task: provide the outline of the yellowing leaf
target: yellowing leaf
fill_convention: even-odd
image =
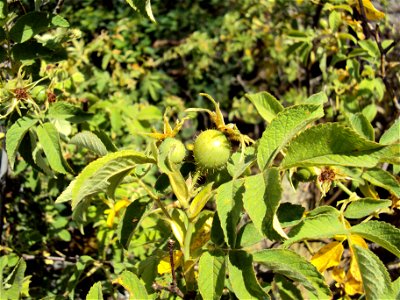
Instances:
[[[159,263],[157,269],[159,274],[170,273],[171,273],[172,269],[171,268],[170,258],[168,254],[167,256],[164,256]],[[179,250],[175,250],[174,253],[174,268],[177,269],[181,264],[183,253]]]
[[[353,234],[351,235],[350,236],[351,243],[362,247],[366,249],[368,249],[368,245],[363,238],[357,235]]]
[[[213,215],[210,215],[210,216],[198,231],[197,230],[192,238],[191,250],[194,250],[201,247],[207,242],[210,240],[211,232],[211,228],[213,219]]]
[[[367,20],[374,21],[380,20],[381,19],[385,17],[385,14],[382,12],[376,9],[370,0],[362,0]],[[360,8],[359,1],[357,0],[353,0],[355,3],[357,11],[361,14],[361,10]]]
[[[346,294],[350,295],[361,294],[363,293],[363,288],[360,271],[358,267],[358,265],[356,261],[353,256],[351,261],[350,268],[346,276],[345,289]]]
[[[335,281],[341,284],[344,284],[346,279],[346,274],[344,269],[339,267],[336,267],[332,269],[332,276]]]
[[[318,271],[322,273],[323,272],[328,268],[337,266],[340,264],[340,260],[344,250],[344,248],[341,242],[332,242],[323,247],[312,257],[311,262],[318,270]]]

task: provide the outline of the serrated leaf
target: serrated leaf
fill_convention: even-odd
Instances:
[[[13,168],[17,152],[21,142],[28,130],[38,122],[38,119],[36,119],[26,116],[17,120],[8,130],[6,134],[6,149],[7,153],[10,163],[11,168]]]
[[[366,300],[373,299],[395,299],[395,297],[391,282],[390,277],[383,263],[379,259],[376,255],[369,250],[356,245],[352,247],[360,272],[365,293]]]
[[[81,147],[86,148],[101,156],[105,156],[108,152],[106,148],[106,147],[98,136],[91,132],[87,131],[83,131],[78,133],[73,137],[71,138],[70,143]]]
[[[199,290],[201,295],[204,299],[213,299],[218,300],[222,296],[222,292],[224,287],[225,275],[225,257],[223,253],[215,252],[204,252],[200,258],[199,262],[198,285]]]
[[[143,201],[138,199],[131,203],[126,209],[118,225],[118,231],[117,229],[118,238],[122,246],[126,249],[128,249],[131,240],[133,235],[136,228],[139,224],[146,210],[148,202]]]
[[[263,291],[256,278],[252,263],[253,261],[252,256],[244,251],[233,251],[229,253],[228,267],[229,279],[233,291],[238,299],[269,299],[268,295]]]
[[[266,266],[274,272],[285,276],[301,284],[319,299],[326,299],[330,298],[331,294],[329,289],[325,282],[324,278],[313,265],[297,254],[291,251],[282,249],[268,249],[253,253],[253,260]]]
[[[384,132],[379,141],[379,143],[384,144],[390,144],[399,143],[400,141],[400,118],[397,118],[393,125],[386,131]]]
[[[129,271],[124,271],[119,277],[119,283],[129,292],[130,298],[135,299],[150,299],[144,286],[137,276],[133,273]]]
[[[287,237],[280,225],[279,221],[276,214],[282,194],[282,190],[280,182],[279,171],[275,168],[268,169],[263,173],[245,178],[245,191],[243,197],[244,208],[249,215],[255,226],[261,234],[265,234],[269,239],[273,240],[287,238]]]
[[[362,198],[364,199],[359,199],[350,203],[346,208],[344,215],[346,218],[353,219],[357,219],[362,218],[368,216],[373,213],[377,210],[381,209],[386,208],[392,205],[392,201],[390,200],[385,200],[379,199],[379,200],[371,198]]]
[[[375,139],[374,129],[371,124],[365,116],[364,114],[360,113],[356,113],[351,116],[349,120],[352,127],[359,135],[371,141],[374,141]]]
[[[126,175],[139,164],[156,163],[153,159],[144,155],[142,153],[131,150],[123,150],[117,152],[111,153],[94,161],[87,165],[77,177],[74,185],[72,189],[72,207],[73,209],[85,198],[101,192],[105,192],[110,195],[113,194],[120,180],[122,180],[121,175],[122,174]],[[116,176],[119,180],[118,182],[115,180]]]
[[[88,293],[86,297],[86,300],[103,300],[102,285],[100,281],[93,284]]]
[[[400,257],[400,229],[395,227],[390,224],[380,221],[370,221],[353,226],[350,230],[351,234],[355,234],[360,236],[377,244],[386,249],[394,254],[398,257]]]
[[[36,127],[37,136],[39,141],[42,146],[47,159],[52,169],[60,173],[66,174],[72,171],[69,167],[62,154],[59,134],[57,130],[52,123],[45,123]]]
[[[26,263],[21,257],[8,278],[6,279],[7,283],[11,285],[11,286],[7,291],[7,299],[20,299],[21,292],[23,287],[24,277],[25,272],[26,268]]]
[[[269,123],[275,118],[278,113],[284,109],[284,108],[280,102],[273,96],[267,92],[264,92],[266,91],[254,94],[246,94],[245,96],[256,108],[261,117],[267,122]]]
[[[217,206],[218,216],[220,221],[221,227],[224,233],[224,237],[226,242],[232,247],[234,247],[236,240],[236,227],[240,218],[240,214],[243,206],[242,201],[242,195],[244,191],[243,185],[243,181],[236,180],[225,183],[218,187],[216,197],[215,196]]]
[[[150,0],[126,0],[126,1],[133,9],[138,11],[139,13],[143,15],[147,15],[151,21],[156,23],[156,21],[152,12],[152,10]]]
[[[310,123],[324,115],[322,106],[316,105],[299,105],[287,108],[280,112],[272,121],[263,134],[259,142],[257,157],[259,168],[263,170],[272,164],[274,159],[279,152],[298,132],[306,127]]]
[[[74,123],[78,123],[90,120],[91,119],[93,115],[89,113],[83,111],[78,107],[77,107],[70,103],[62,101],[60,101],[51,105],[48,111],[47,116],[48,118],[53,119],[60,119],[69,121]]]
[[[392,175],[388,172],[382,169],[378,168],[373,168],[375,169],[370,169],[365,171],[362,175],[362,178],[366,180],[376,186],[382,187],[390,192],[398,198],[400,198],[400,184],[398,180]]]
[[[374,167],[385,153],[385,147],[377,143],[364,139],[351,129],[335,123],[327,123],[318,125],[310,128],[301,133],[292,141],[288,147],[286,155],[281,164],[281,168],[288,168],[300,166],[336,165],[360,167]]]
[[[311,263],[317,268],[319,272],[323,273],[327,269],[332,267],[339,266],[341,258],[344,251],[344,248],[341,242],[335,242],[330,243],[319,249],[317,253],[315,253],[311,259]]]
[[[292,243],[307,239],[312,239],[331,238],[336,235],[347,234],[348,232],[345,226],[340,220],[340,216],[339,212],[332,207],[330,209],[318,214],[313,214],[311,213],[298,224],[294,226],[291,230],[288,235],[289,239],[284,242],[285,247],[292,244]]]

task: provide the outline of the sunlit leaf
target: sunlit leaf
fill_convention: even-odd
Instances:
[[[311,263],[315,266],[317,267],[318,271],[322,273],[327,269],[333,267],[338,266],[340,263],[341,258],[344,251],[344,248],[341,242],[331,242],[323,247],[316,253],[315,253],[311,259]]]

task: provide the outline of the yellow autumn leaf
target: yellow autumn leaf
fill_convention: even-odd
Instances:
[[[311,263],[317,268],[319,272],[323,273],[326,269],[337,266],[340,264],[340,260],[344,250],[344,248],[341,242],[339,242],[335,241],[328,244],[321,248],[311,259]]]
[[[360,270],[354,256],[353,256],[351,260],[349,271],[347,273],[345,284],[345,290],[346,294],[350,295],[361,294],[363,293],[363,288]]]
[[[351,237],[350,238],[351,244],[356,245],[357,245],[366,249],[368,249],[368,245],[365,240],[361,237],[357,235],[353,234],[349,236]]]
[[[172,269],[171,268],[170,258],[168,254],[167,256],[164,256],[160,261],[157,267],[157,270],[159,274],[171,273]],[[174,253],[174,268],[177,269],[181,264],[183,253],[179,250],[175,250]]]
[[[374,21],[380,20],[381,19],[385,17],[385,14],[382,12],[376,9],[370,0],[362,0],[363,5],[364,7],[365,13],[367,20]],[[353,0],[350,2],[353,2],[358,12],[361,14],[361,10],[360,8],[359,1],[357,0]]]
[[[114,205],[109,205],[110,208],[104,211],[104,213],[108,215],[106,223],[109,228],[112,228],[114,224],[114,221],[115,217],[121,209],[126,207],[132,202],[128,201],[130,200],[124,199],[119,201]]]

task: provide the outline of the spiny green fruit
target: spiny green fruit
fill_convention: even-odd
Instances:
[[[186,149],[184,145],[180,140],[173,138],[166,138],[161,144],[159,147],[160,156],[162,156],[167,157],[169,152],[171,151],[170,155],[170,159],[173,163],[177,164],[183,161],[187,154]]]
[[[225,135],[221,132],[217,130],[206,130],[201,133],[195,140],[193,152],[195,161],[199,169],[206,171],[222,169],[226,164],[231,154],[231,147],[230,143]]]

